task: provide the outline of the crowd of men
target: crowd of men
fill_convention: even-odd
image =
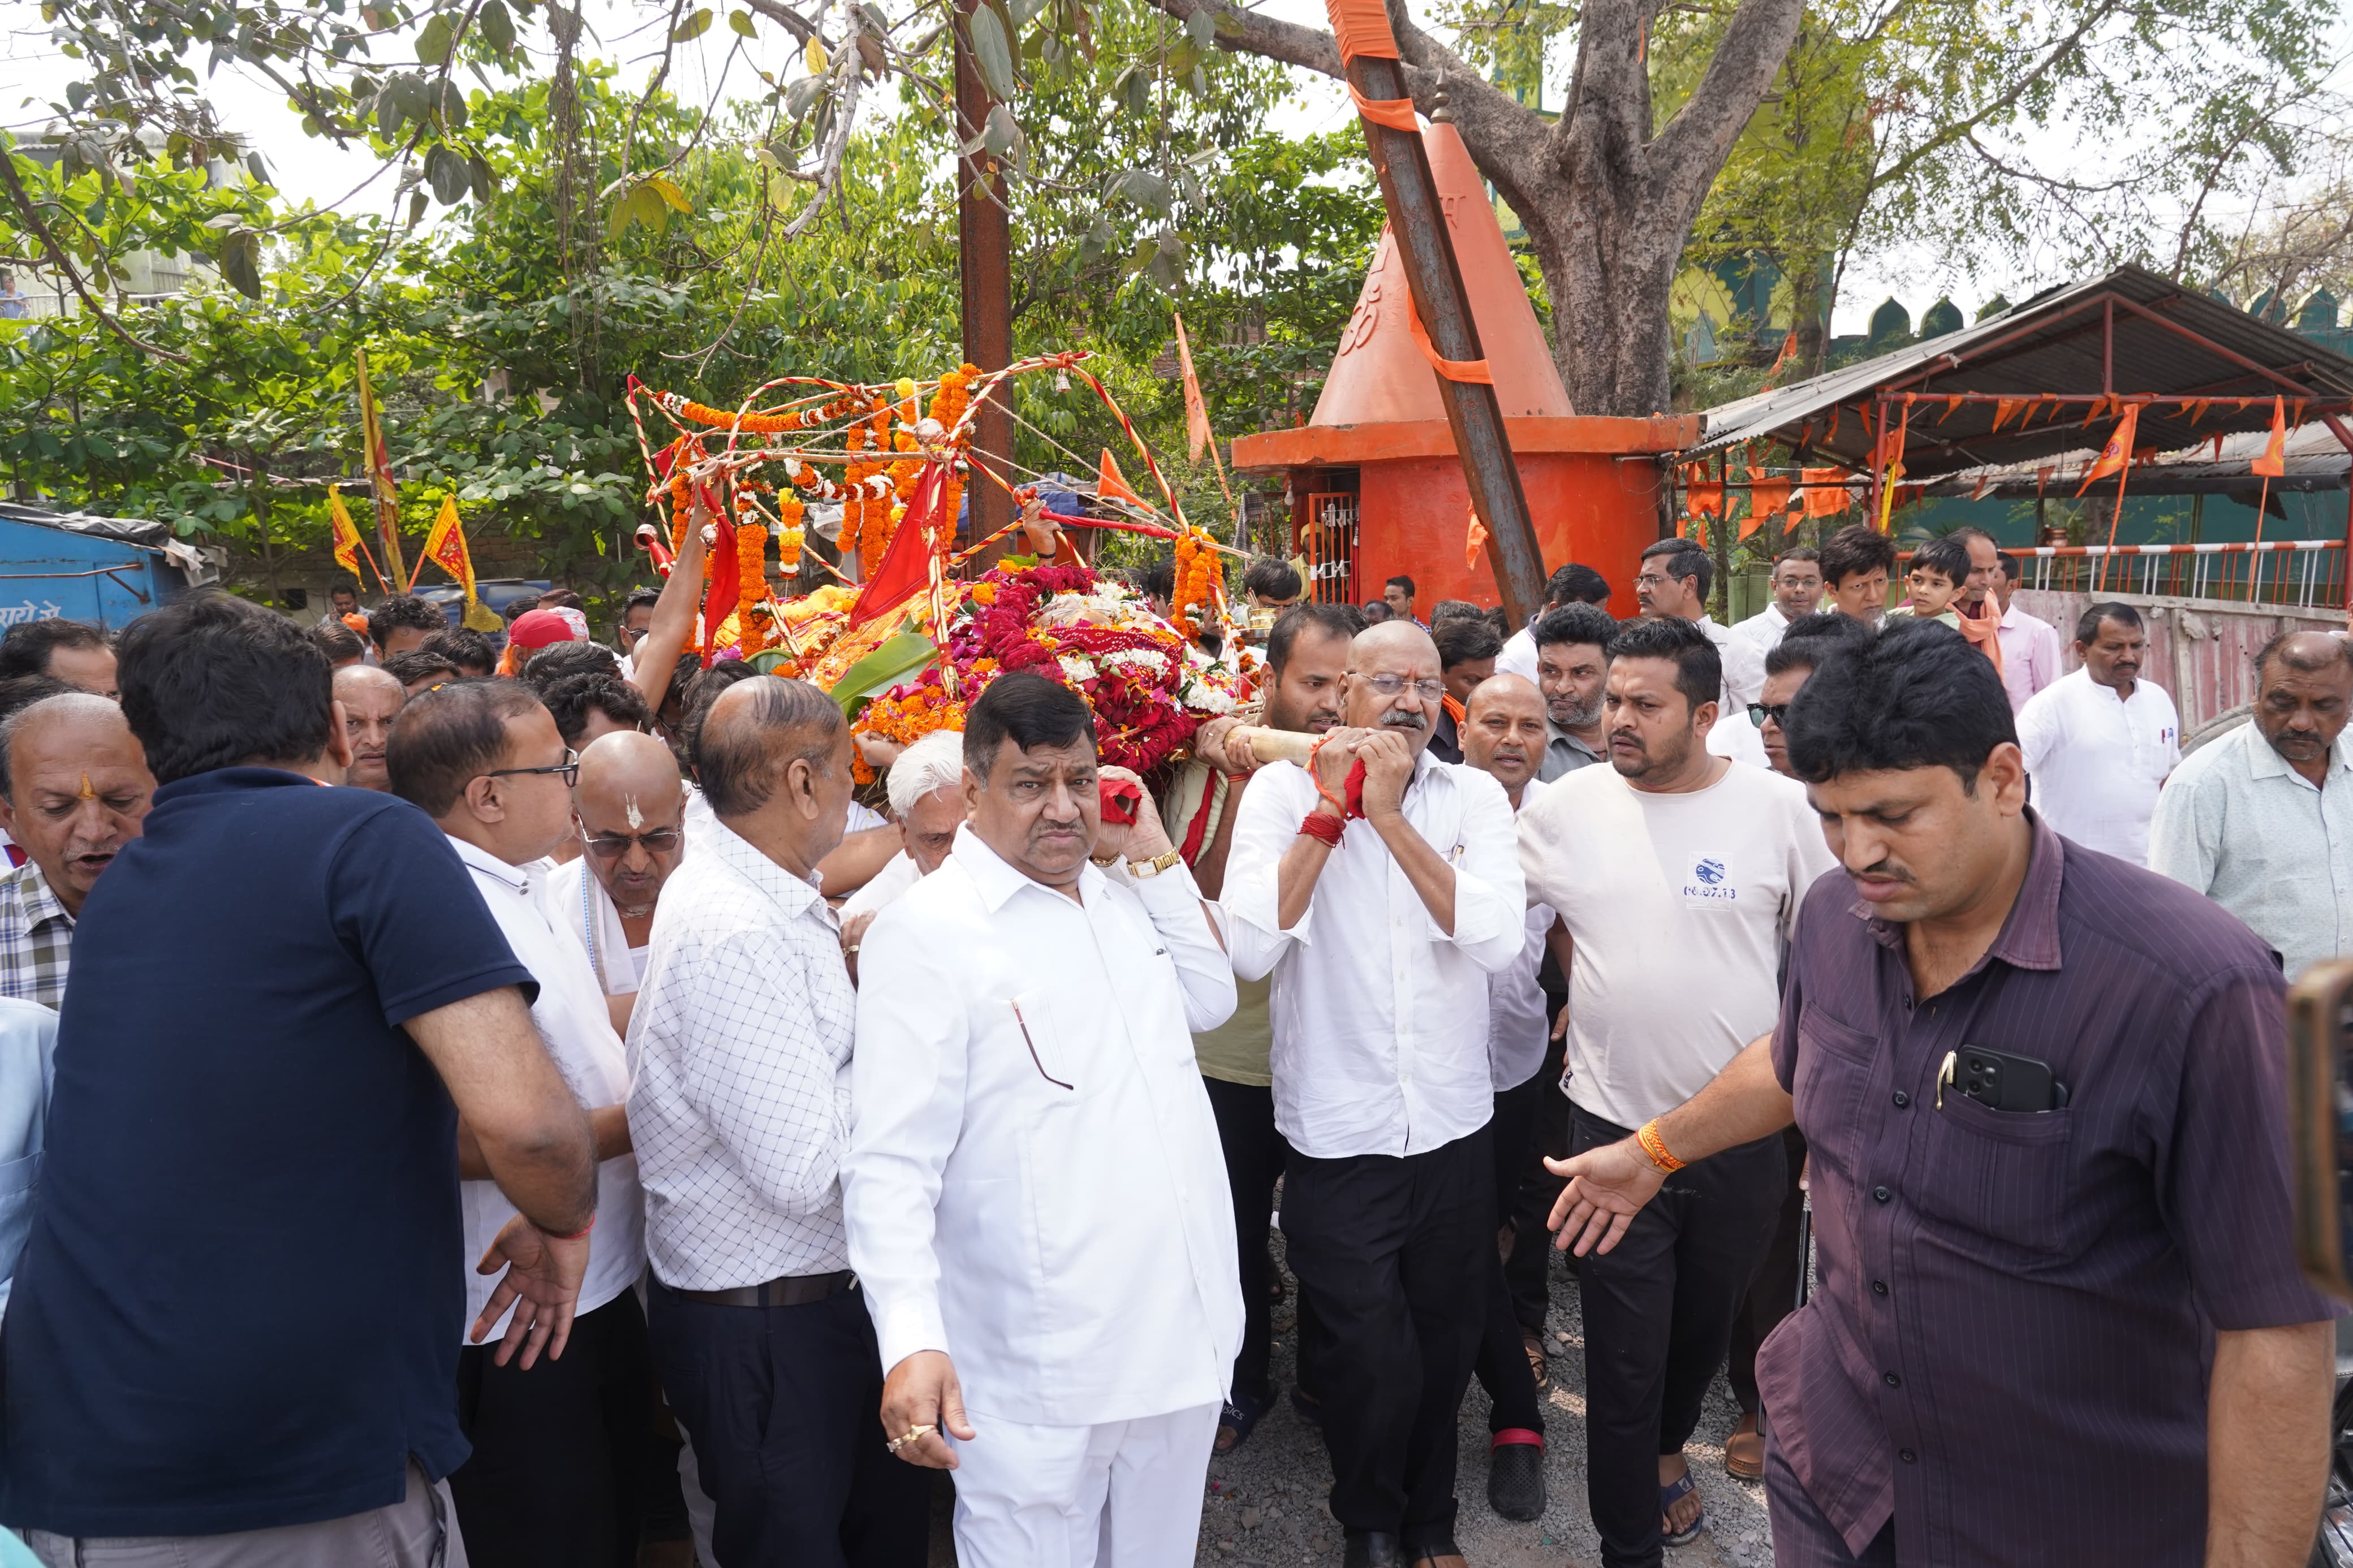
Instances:
[[[1767,609],[1727,627],[1709,617],[1710,558],[1681,539],[1645,551],[1621,622],[1599,573],[1565,565],[1526,626],[1446,600],[1422,624],[1405,577],[1374,607],[1304,603],[1296,573],[1256,563],[1245,589],[1271,620],[1253,710],[1208,722],[1161,788],[1101,763],[1085,700],[1031,672],[996,679],[954,731],[881,750],[889,816],[854,799],[858,752],[839,706],[817,688],[689,654],[698,552],[602,646],[560,591],[514,615],[503,649],[404,597],[309,629],[227,595],[192,595],[107,635],[47,621],[0,642],[0,1518],[44,1564],[920,1565],[929,1552],[929,1469],[954,1470],[956,1558],[972,1568],[1190,1563],[1208,1465],[1272,1412],[1273,1213],[1297,1292],[1297,1414],[1322,1430],[1345,1568],[1461,1568],[1456,1426],[1474,1376],[1489,1396],[1488,1507],[1514,1521],[1544,1513],[1550,1256],[1570,1251],[1583,1321],[1587,1505],[1607,1568],[1649,1568],[1709,1527],[1686,1454],[1720,1369],[1744,1410],[1723,1462],[1767,1491],[1779,1563],[2302,1563],[2327,1467],[2332,1312],[2292,1259],[2282,1081],[2284,983],[2353,945],[2353,653],[2338,636],[2285,633],[2261,651],[2252,721],[2188,757],[2129,605],[2092,605],[2063,675],[2057,632],[2017,607],[2018,563],[1973,531],[1917,551],[1892,612],[1893,544],[1858,527],[1776,560]],[[1243,721],[1304,739],[1304,762],[1264,762]]]

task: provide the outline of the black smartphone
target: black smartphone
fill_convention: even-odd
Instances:
[[[2041,1112],[2064,1108],[2069,1099],[2068,1088],[2055,1078],[2049,1065],[2038,1059],[1966,1044],[1947,1057],[1938,1094],[1948,1085],[1992,1110],[2009,1112]]]

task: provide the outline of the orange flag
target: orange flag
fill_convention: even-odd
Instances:
[[[355,351],[357,394],[364,447],[364,461],[370,477],[381,547],[385,556],[383,566],[396,580],[402,575],[405,565],[399,539],[397,494],[382,431],[379,412],[370,384],[364,348]]]
[[[1997,398],[1996,414],[1990,428],[1992,432],[1998,432],[2018,410],[2024,400],[2013,398]]]
[[[1845,483],[1849,477],[1844,470],[1833,467],[1803,468],[1800,475],[1804,485],[1804,515],[1816,518],[1833,515],[1845,510],[1850,501]]]
[[[1466,566],[1475,568],[1481,552],[1489,538],[1489,531],[1479,517],[1474,508],[1467,508],[1467,525],[1465,552]]]
[[[1197,462],[1214,439],[1205,401],[1198,384],[1181,316],[1173,314],[1185,403],[1188,456]]]
[[[1157,511],[1129,486],[1110,450],[1106,447],[1102,450],[1098,476],[1098,500],[1121,500],[1146,511]]]
[[[2121,473],[2130,466],[2139,405],[2134,403],[2127,405],[2096,461],[2086,474],[2076,493],[2080,498],[2093,482],[2108,475]]]
[[[333,559],[358,582],[360,571],[356,554],[362,544],[362,538],[351,518],[336,486],[330,485],[326,492],[332,530]]]
[[[1768,477],[1752,474],[1750,495],[1752,526],[1766,516],[1788,510],[1791,501],[1791,484],[1786,477]]]
[[[1720,515],[1724,509],[1724,486],[1719,480],[1693,479],[1686,482],[1687,507],[1694,515]]]
[[[2271,429],[2263,453],[2251,463],[2250,472],[2269,477],[2283,477],[2284,473],[2284,446],[2286,435],[2286,425],[2282,399],[2275,396]]]

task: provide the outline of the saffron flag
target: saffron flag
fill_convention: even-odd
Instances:
[[[346,571],[352,574],[354,583],[358,583],[360,571],[356,556],[363,541],[340,495],[338,487],[331,484],[326,492],[332,530],[333,559]]]
[[[453,493],[445,497],[439,514],[422,548],[416,571],[409,579],[409,591],[414,592],[417,580],[427,560],[439,566],[461,587],[464,600],[460,624],[470,629],[486,632],[501,629],[501,618],[479,601],[474,571]]]
[[[370,386],[364,348],[356,351],[357,388],[365,467],[371,481],[380,543],[385,558],[383,567],[394,581],[407,575],[399,542],[397,494],[383,437],[376,404]]]
[[[2094,481],[2109,475],[2121,473],[2130,466],[2139,406],[2137,403],[2126,405],[2122,416],[2095,462],[2086,475],[2076,493],[2080,498]]]
[[[1180,316],[1172,312],[1184,394],[1188,456],[1197,462],[1214,440],[1204,397],[1200,389],[1190,352],[1188,340]]]
[[[1762,384],[1762,387],[1770,387],[1784,367],[1793,357],[1797,343],[1798,336],[1794,327],[1786,332],[1779,349]]]
[[[1724,487],[1720,481],[1705,480],[1691,480],[1686,485],[1689,510],[1694,515],[1718,515],[1724,510]]]
[[[1122,501],[1146,511],[1154,511],[1157,510],[1145,501],[1129,486],[1108,447],[1103,447],[1099,463],[1097,500]]]
[[[906,603],[928,584],[932,554],[931,535],[943,522],[944,465],[926,464],[907,506],[905,513],[872,575],[861,587],[847,626],[853,629]],[[718,602],[730,607],[721,614],[733,613],[733,592],[731,587],[728,597]],[[723,563],[734,559],[732,550],[723,552]]]
[[[1804,510],[1807,517],[1817,518],[1837,514],[1848,506],[1850,498],[1846,483],[1849,477],[1844,470],[1833,467],[1824,468],[1805,468],[1800,472],[1804,487]]]
[[[2283,477],[2284,473],[2284,446],[2286,435],[2286,425],[2282,399],[2275,396],[2270,434],[2263,454],[2251,462],[2250,472],[2269,477]]]
[[[1475,568],[1481,551],[1489,538],[1489,532],[1473,508],[1466,508],[1468,520],[1467,524],[1465,551],[1466,567]]]
[[[1752,471],[1750,492],[1751,510],[1749,522],[1743,531],[1743,537],[1767,516],[1786,511],[1791,501],[1791,485],[1787,478],[1764,476]]]

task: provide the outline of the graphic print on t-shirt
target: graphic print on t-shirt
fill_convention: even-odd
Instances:
[[[1681,896],[1685,902],[1721,905],[1735,902],[1739,895],[1725,859],[1720,856],[1704,854],[1694,858],[1681,888]]]

